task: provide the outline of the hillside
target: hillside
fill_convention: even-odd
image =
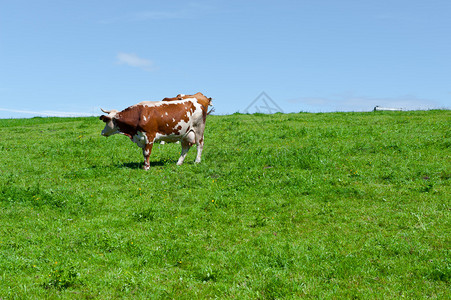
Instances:
[[[142,171],[142,151],[125,136],[101,137],[100,132],[104,125],[98,118],[40,118],[0,121],[0,206],[1,210],[0,257],[0,299],[58,297],[65,299],[84,298],[231,298],[397,298],[450,298],[451,248],[450,237],[451,111],[440,111],[251,115],[208,116],[202,162],[194,165],[195,147],[189,153],[184,165],[175,166],[181,149],[179,144],[154,145],[150,171]]]

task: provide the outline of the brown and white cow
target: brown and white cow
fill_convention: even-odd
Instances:
[[[200,163],[204,140],[204,131],[208,107],[212,98],[207,98],[198,92],[206,99],[199,99],[196,97],[188,97],[180,100],[176,99],[156,102],[152,101],[145,101],[129,107],[122,111],[112,110],[108,111],[102,110],[106,114],[99,117],[106,124],[101,134],[107,137],[116,134],[123,134],[127,136],[143,150],[144,160],[144,169],[148,170],[150,166],[149,160],[153,144],[160,141],[171,142],[180,141],[182,146],[181,155],[176,165],[182,164],[191,146],[196,143],[197,149],[196,163]]]
[[[171,98],[165,98],[161,101],[170,101],[181,100],[189,98],[195,98],[200,101],[209,103],[211,102],[211,98],[208,98],[201,93],[199,91],[198,93],[191,95],[179,94],[175,97]]]

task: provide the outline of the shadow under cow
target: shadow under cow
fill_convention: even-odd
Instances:
[[[126,163],[120,164],[117,166],[120,168],[139,169],[142,169],[144,164],[143,162],[130,162]],[[151,168],[152,167],[159,166],[163,166],[167,164],[173,163],[173,161],[154,161],[149,163]]]

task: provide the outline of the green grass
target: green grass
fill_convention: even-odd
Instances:
[[[247,299],[306,298],[412,299],[425,298],[450,299],[450,236],[451,112],[443,111],[251,115],[208,116],[202,164],[194,165],[195,147],[189,153],[184,165],[175,166],[181,149],[177,144],[155,145],[151,158],[151,169],[147,172],[140,169],[143,159],[141,150],[124,136],[100,137],[103,123],[96,118],[38,118],[22,120],[0,120],[0,298],[127,299],[173,299],[224,298]]]

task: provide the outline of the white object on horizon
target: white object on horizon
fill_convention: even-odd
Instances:
[[[374,111],[402,111],[402,108],[388,108],[376,106],[374,107]]]

